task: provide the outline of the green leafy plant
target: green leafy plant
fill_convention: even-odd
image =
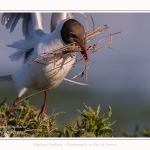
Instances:
[[[14,110],[9,119],[7,123],[6,123],[5,119],[9,112],[9,108],[7,104],[5,103],[4,102],[1,106],[0,104],[0,136],[5,133],[8,133],[9,137],[53,137],[53,136],[52,132],[57,129],[55,126],[55,122],[58,115],[58,113],[54,114],[54,113],[49,116],[45,115],[44,121],[37,118],[38,115],[40,111],[35,107],[30,105],[28,100],[27,100],[23,102],[25,103],[20,103]]]
[[[77,111],[81,114],[73,126],[64,123],[62,131],[61,131],[56,127],[55,123],[58,115],[63,112],[55,113],[53,112],[50,116],[46,115],[45,116],[43,120],[38,119],[37,117],[40,111],[34,106],[30,105],[28,100],[25,100],[24,103],[19,103],[19,105],[15,108],[8,121],[7,123],[5,120],[9,112],[9,107],[5,102],[5,101],[0,104],[0,137],[8,135],[10,137],[102,137],[109,136],[111,135],[109,134],[114,132],[112,128],[110,127],[117,121],[111,122],[108,121],[112,115],[112,111],[111,107],[109,107],[109,111],[107,117],[105,117],[105,115],[100,116],[100,104],[98,107],[96,111],[95,111],[89,106],[85,106],[86,110],[79,110]]]
[[[80,110],[77,111],[79,112],[82,119],[80,122],[80,118],[77,120],[73,127],[70,126],[66,124],[64,124],[65,126],[64,133],[63,131],[63,136],[68,137],[102,137],[110,135],[108,134],[114,132],[112,128],[110,127],[117,121],[111,122],[113,123],[107,122],[110,118],[112,114],[112,110],[110,106],[109,109],[109,111],[107,116],[105,119],[104,115],[100,116],[99,117],[100,109],[100,104],[98,107],[96,112],[89,106],[87,106],[84,104],[86,108],[86,109],[82,111]]]

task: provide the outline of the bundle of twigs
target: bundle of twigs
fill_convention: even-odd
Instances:
[[[76,51],[77,52],[82,51],[80,46],[77,46],[75,42],[70,44],[69,44],[59,49],[54,50],[46,53],[44,53],[37,58],[31,61],[29,64],[30,65],[35,62],[40,64],[47,65],[51,63],[53,63],[55,67],[56,62],[62,59],[67,56],[71,56],[72,57]],[[89,56],[104,48],[108,48],[113,49],[108,46],[112,43],[112,37],[113,35],[121,33],[122,32],[117,32],[115,33],[110,33],[110,34],[105,36],[101,39],[95,43],[91,45],[86,47],[88,55]],[[103,25],[101,26],[100,26],[91,32],[86,35],[86,43],[87,43],[96,36],[106,31],[107,31],[108,27],[107,25]],[[73,79],[79,75],[81,75],[85,74],[86,80],[87,82],[87,69],[90,67],[87,67],[87,63],[85,63],[85,69],[77,75],[72,78]],[[110,39],[107,43],[100,47],[97,46],[103,41],[109,37]],[[77,59],[73,65],[73,66],[75,65],[82,60],[84,60],[84,58],[82,55],[81,58]]]
[[[54,64],[59,60],[63,58],[67,55],[68,55],[72,56],[74,52],[78,52],[81,51],[81,47],[76,45],[75,46],[75,42],[70,44],[69,44],[59,49],[54,50],[46,53],[44,53],[37,58],[28,64],[30,65],[35,62],[38,63],[45,65],[47,65],[51,63],[55,63]],[[110,48],[109,46],[112,42],[112,37],[114,34],[118,34],[122,32],[115,32],[117,33],[110,34],[101,39],[92,45],[91,45],[86,48],[88,53],[88,51],[90,51],[92,52],[87,55],[89,56],[102,49],[106,47]],[[96,29],[90,33],[86,36],[86,42],[88,42],[94,37],[99,34],[103,33],[104,32],[108,29],[108,26],[107,25],[104,25],[100,26]],[[110,41],[106,44],[103,46],[99,48],[97,48],[97,45],[108,37],[110,37]],[[77,64],[80,61],[84,59],[83,56],[82,58],[76,61],[73,65]],[[56,60],[56,56],[58,56],[57,58]],[[52,59],[49,58],[54,58]]]

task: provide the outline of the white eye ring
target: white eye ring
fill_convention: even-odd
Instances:
[[[75,34],[73,32],[69,32],[70,36],[74,36]]]

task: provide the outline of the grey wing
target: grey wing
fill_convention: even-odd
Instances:
[[[43,30],[42,18],[42,14],[40,13],[3,13],[1,18],[1,22],[4,26],[5,24],[6,29],[10,29],[10,33],[13,32],[16,26],[20,19],[21,21],[22,19],[22,32],[25,37],[30,35],[31,37],[34,32],[33,31],[38,30],[40,30],[38,29]]]
[[[10,33],[14,31],[14,29],[21,18],[22,20],[23,18],[22,25],[22,31],[24,36],[29,34],[27,28],[28,30],[28,23],[30,22],[31,18],[31,13],[3,13],[1,19],[1,23],[6,26],[6,29],[10,29]]]
[[[13,61],[17,61],[24,57],[24,62],[26,62],[28,60],[32,53],[34,49],[34,45],[35,41],[43,35],[45,34],[43,30],[42,14],[40,13],[3,13],[1,18],[1,22],[4,26],[5,24],[6,29],[10,29],[10,33],[14,31],[15,28],[19,21],[20,20],[22,20],[22,33],[25,38],[26,39],[15,42],[10,45],[8,45],[9,47],[16,48],[17,50],[17,52],[16,52],[9,57]]]
[[[58,20],[69,19],[71,18],[74,19],[74,17],[73,13],[52,13],[51,22],[51,31],[52,33],[55,29],[57,25],[57,22]]]

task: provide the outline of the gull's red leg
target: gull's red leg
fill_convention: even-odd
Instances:
[[[7,116],[6,120],[7,122],[11,114],[18,104],[19,98],[20,97],[17,97],[13,104],[13,105],[10,111],[8,116]]]
[[[49,90],[47,88],[44,92],[45,98],[44,99],[44,103],[38,116],[38,118],[44,119],[44,115],[46,111],[46,103],[47,97]]]

